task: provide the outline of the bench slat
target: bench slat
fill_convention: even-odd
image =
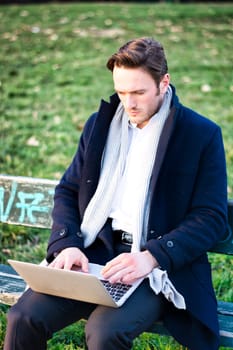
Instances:
[[[218,304],[218,310],[219,314],[232,316],[233,318],[233,303],[229,302],[219,301]],[[233,329],[232,330],[233,332]]]
[[[222,346],[229,347],[233,347],[233,315],[226,314],[224,315],[220,313],[218,315],[220,330],[220,342]],[[226,308],[228,304],[228,306],[231,307],[230,303],[226,303]]]

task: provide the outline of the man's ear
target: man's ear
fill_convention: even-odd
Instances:
[[[165,94],[170,83],[170,76],[168,73],[164,75],[160,83],[160,92],[161,94]]]

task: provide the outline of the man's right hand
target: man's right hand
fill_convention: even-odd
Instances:
[[[70,248],[66,248],[60,252],[57,256],[49,266],[50,267],[54,268],[70,270],[73,266],[73,265],[81,267],[82,271],[84,272],[88,272],[88,260],[84,253],[78,248],[74,247],[68,247]]]

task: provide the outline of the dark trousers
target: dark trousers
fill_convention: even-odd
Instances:
[[[46,349],[47,340],[52,337],[53,333],[82,318],[87,319],[86,328],[86,342],[89,350],[101,350],[105,349],[112,350],[131,349],[133,340],[137,336],[144,331],[149,329],[153,322],[161,317],[166,303],[162,295],[156,296],[149,286],[148,280],[145,280],[137,289],[124,305],[118,309],[102,306],[97,306],[93,304],[56,297],[34,292],[29,289],[11,309],[8,314],[8,323],[4,346],[4,350],[42,350]]]

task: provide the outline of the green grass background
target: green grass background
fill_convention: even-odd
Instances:
[[[233,7],[230,3],[207,4],[120,3],[64,3],[0,6],[0,172],[6,174],[59,179],[73,157],[84,123],[90,114],[97,109],[101,98],[107,99],[113,90],[111,73],[105,68],[106,60],[122,44],[129,39],[140,36],[152,36],[163,43],[166,51],[172,81],[182,102],[215,121],[221,126],[225,144],[228,175],[228,190],[229,198],[233,198],[233,108],[232,103],[233,89],[232,50],[233,28]],[[8,257],[17,258],[38,262],[45,254],[49,231],[28,230],[0,225],[0,261],[5,262]],[[233,301],[232,271],[232,260],[216,255],[211,255],[215,288],[218,298]],[[65,350],[84,349],[83,322],[69,327],[55,335],[49,343],[48,350]],[[153,335],[144,334],[135,340],[134,350],[163,349],[172,350],[184,349],[172,339]],[[3,346],[7,306],[0,306],[0,350]]]

